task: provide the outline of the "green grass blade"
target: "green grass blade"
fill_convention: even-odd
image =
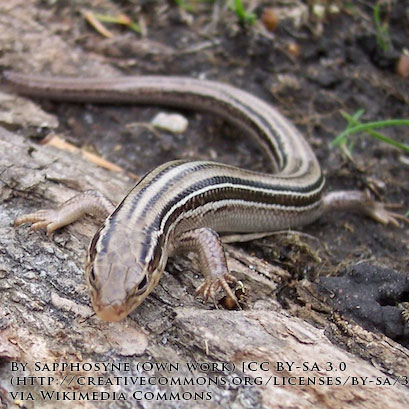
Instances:
[[[361,132],[366,132],[375,138],[398,148],[405,152],[409,153],[409,145],[403,144],[392,139],[373,130],[375,129],[387,127],[392,126],[409,126],[409,120],[401,119],[389,119],[391,120],[386,120],[366,123],[364,124],[359,123],[354,125],[353,127],[348,127],[331,142],[331,146],[337,146],[345,142],[345,138],[350,135]],[[348,121],[349,120],[353,123],[356,119],[353,117],[349,117]]]

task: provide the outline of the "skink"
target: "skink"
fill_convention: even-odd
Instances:
[[[229,285],[236,280],[229,272],[219,233],[241,233],[268,232],[309,224],[329,210],[353,209],[368,215],[382,223],[397,225],[399,220],[409,222],[404,216],[389,210],[390,206],[374,201],[362,191],[338,191],[323,195],[324,177],[318,162],[310,146],[296,128],[273,107],[260,99],[240,89],[218,82],[180,77],[151,76],[92,79],[53,78],[5,72],[4,76],[18,93],[30,96],[78,102],[100,102],[157,104],[209,111],[221,115],[258,140],[277,172],[273,174],[255,172],[215,162],[177,160],[166,163],[147,173],[132,189],[116,207],[106,198],[94,191],[88,191],[76,196],[54,210],[43,210],[16,218],[16,225],[33,222],[32,229],[46,228],[49,233],[76,220],[88,212],[98,212],[108,216],[91,241],[88,250],[85,269],[94,308],[99,317],[108,321],[116,321],[125,317],[147,297],[157,284],[165,268],[169,256],[178,252],[193,251],[197,253],[205,282],[196,290],[206,298],[213,297],[218,289],[223,288],[230,297],[236,299]]]

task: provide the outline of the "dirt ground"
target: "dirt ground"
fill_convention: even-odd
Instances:
[[[363,108],[362,121],[408,117],[409,79],[396,70],[404,49],[409,49],[409,5],[407,1],[381,1],[381,23],[387,26],[388,46],[386,50],[381,49],[371,1],[249,1],[243,3],[256,17],[255,24],[242,23],[224,1],[207,2],[187,1],[181,6],[172,1],[34,1],[26,2],[14,0],[0,7],[0,25],[7,28],[0,35],[0,69],[77,76],[157,74],[181,75],[211,79],[229,83],[253,93],[274,105],[297,126],[311,144],[325,172],[328,191],[340,189],[367,189],[380,200],[403,204],[402,213],[408,211],[409,185],[408,163],[401,152],[368,136],[354,136],[353,163],[345,158],[339,149],[331,148],[330,143],[347,125],[340,111],[352,114]],[[231,251],[243,251],[289,271],[272,296],[292,314],[325,329],[328,322],[337,323],[331,304],[367,329],[382,332],[408,348],[409,342],[409,326],[401,316],[401,304],[409,301],[409,226],[398,228],[380,225],[359,215],[340,213],[327,215],[317,222],[302,229],[300,235],[286,234],[232,247]],[[51,131],[74,145],[95,153],[139,176],[163,162],[177,158],[210,159],[258,170],[270,170],[267,161],[251,140],[217,117],[188,111],[182,112],[189,120],[188,130],[180,135],[155,131],[144,125],[163,109],[158,107],[82,105],[40,101],[41,109],[58,117],[59,127],[40,127],[31,116],[23,120],[1,120],[2,126],[38,141]],[[120,12],[140,24],[143,34],[135,33],[127,26],[105,24],[114,37],[105,38],[84,19],[85,10],[116,17]],[[347,291],[358,297],[368,289],[358,285],[377,276],[376,286],[370,289],[374,295],[362,301],[367,305],[364,314],[353,314],[357,304],[345,306],[338,294]],[[348,350],[370,361],[370,355],[347,341],[348,335],[328,330],[328,336]],[[381,131],[403,143],[409,143],[408,128],[396,127]],[[276,22],[274,29],[269,31],[262,21],[267,15]],[[178,262],[170,263],[169,271],[178,270]],[[332,277],[345,277],[340,282]],[[385,282],[392,285],[384,290]],[[385,315],[385,306],[391,307]]]

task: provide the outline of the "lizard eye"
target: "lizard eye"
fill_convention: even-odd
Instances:
[[[89,279],[91,284],[95,283],[96,278],[95,275],[94,269],[92,266],[89,273]]]
[[[147,278],[145,274],[143,278],[141,281],[138,286],[138,292],[142,292],[146,289],[147,283]]]

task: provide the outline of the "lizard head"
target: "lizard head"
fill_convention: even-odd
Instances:
[[[85,266],[86,277],[89,285],[92,304],[96,314],[104,321],[118,321],[124,318],[136,308],[144,300],[157,284],[166,266],[167,258],[162,251],[160,243],[150,240],[145,240],[144,235],[129,231],[125,228],[113,234],[103,225],[95,235],[90,244],[87,255]],[[149,243],[148,249],[145,247]]]

